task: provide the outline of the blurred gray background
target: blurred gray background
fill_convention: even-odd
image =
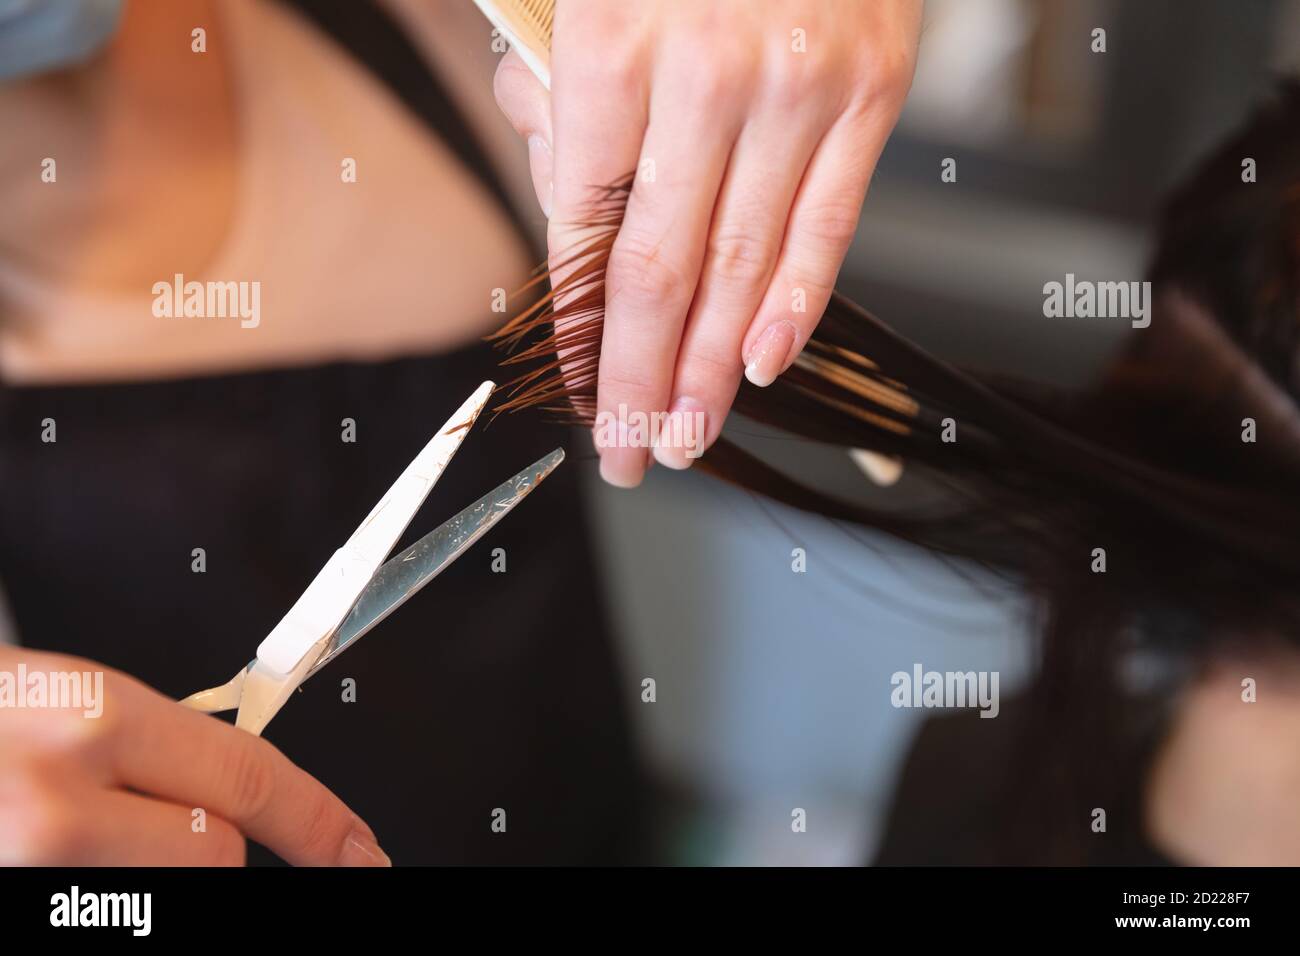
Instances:
[[[1071,272],[1081,279],[1140,280],[1160,195],[1285,72],[1300,69],[1300,0],[928,0],[918,70],[904,117],[880,163],[839,288],[946,359],[1069,384],[1087,381],[1127,329],[1123,321],[1044,319],[1042,284]],[[889,540],[799,514],[694,474],[653,469],[640,492],[619,492],[591,482],[590,493],[621,633],[630,701],[664,796],[661,814],[669,859],[677,862],[851,864],[871,859],[900,762],[925,712],[890,707],[890,674],[921,662],[927,670],[1000,670],[1004,699],[1032,673],[1027,608],[1013,595]],[[777,438],[753,438],[753,426],[731,426],[784,465],[850,491],[868,481],[840,452]],[[656,680],[656,702],[639,704],[641,680]],[[807,833],[791,833],[792,809],[807,810]],[[957,159],[957,183],[940,182],[945,157]],[[792,548],[806,549],[807,572],[792,572]],[[1106,53],[1091,52],[1092,30],[1106,29]],[[890,494],[907,495],[908,476]]]

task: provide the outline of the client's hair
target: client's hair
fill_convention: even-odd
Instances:
[[[1216,649],[1300,635],[1300,170],[1300,84],[1289,82],[1175,191],[1165,207],[1149,277],[1153,281],[1152,323],[1132,336],[1096,387],[1070,392],[957,368],[934,357],[837,292],[795,366],[765,390],[742,384],[734,409],[750,418],[811,441],[899,456],[947,490],[925,513],[871,508],[833,496],[720,438],[697,467],[788,505],[888,532],[934,551],[976,560],[1040,598],[1043,636],[1029,772],[1048,789],[1021,789],[1040,811],[1059,812],[1068,825],[1021,833],[1035,848],[1012,856],[1060,862],[1085,858],[1089,807],[1114,806],[1152,737],[1132,727],[1120,670],[1140,650],[1194,664]],[[604,270],[629,186],[611,186],[591,215],[592,238],[571,253],[560,286],[496,334],[514,361],[536,366],[508,386],[503,410],[542,406],[573,422],[592,424],[604,302]],[[1242,160],[1255,159],[1258,181],[1243,182]],[[1105,573],[1092,572],[1095,548],[1105,549]],[[956,441],[942,441],[944,419],[955,421]],[[567,356],[563,375],[555,355]]]

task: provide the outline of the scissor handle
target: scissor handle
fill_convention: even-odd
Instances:
[[[205,713],[219,713],[235,709],[239,706],[242,696],[244,681],[250,664],[239,671],[231,680],[222,685],[197,692],[183,699],[179,703],[183,706]]]

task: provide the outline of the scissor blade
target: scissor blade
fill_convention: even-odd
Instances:
[[[286,615],[258,647],[256,658],[275,674],[286,675],[298,668],[304,657],[323,638],[331,635],[368,585],[455,454],[493,390],[493,383],[484,381],[436,433],[404,471],[344,545],[328,561]]]
[[[454,561],[521,501],[565,459],[564,450],[557,449],[489,492],[383,565],[359,598],[355,606],[336,632],[332,647],[308,673],[309,677],[384,619]]]

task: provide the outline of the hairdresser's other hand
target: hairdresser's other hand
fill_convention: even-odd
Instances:
[[[0,647],[0,679],[15,683],[22,664],[30,685],[33,675],[102,674],[102,693],[74,708],[16,707],[11,699],[0,710],[0,865],[242,865],[245,861],[245,836],[263,844],[290,863],[312,865],[388,865],[369,828],[336,797],[267,742],[212,717],[182,707],[130,677],[85,660]],[[195,824],[202,809],[203,829]]]
[[[766,387],[795,360],[823,312],[857,223],[868,182],[910,85],[920,24],[921,0],[836,3],[829,0],[660,0],[645,4],[558,0],[554,25],[550,96],[512,51],[497,70],[497,100],[518,131],[527,139],[539,201],[550,218],[548,239],[553,268],[583,234],[577,226],[599,187],[637,171],[625,219],[610,255],[597,400],[597,439],[603,477],[617,486],[635,486],[649,463],[646,447],[603,447],[602,436],[622,434],[601,424],[620,420],[634,427],[651,413],[674,412],[679,447],[656,446],[655,458],[680,469],[716,439],[743,375]],[[703,413],[703,439],[684,449]]]

